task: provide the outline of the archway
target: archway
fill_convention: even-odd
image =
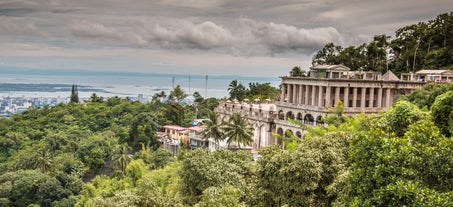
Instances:
[[[299,130],[298,132],[297,130],[296,135],[298,138],[302,138],[302,134]]]
[[[292,111],[288,111],[286,114],[286,120],[291,119],[295,119],[295,116]]]
[[[283,110],[279,110],[278,113],[278,119],[280,120],[284,120],[284,114]]]
[[[322,121],[322,116],[318,116],[316,119],[316,124],[319,125],[323,125],[324,123],[323,119]]]
[[[314,121],[314,117],[310,114],[306,114],[304,118],[304,124],[308,124],[313,125]]]
[[[301,121],[303,120],[303,116],[302,113],[299,112],[296,117],[296,120]]]
[[[293,134],[292,130],[288,129],[287,131],[286,129],[285,136],[286,137],[290,137],[294,136],[294,132]]]
[[[282,128],[278,128],[277,130],[277,134],[281,135],[282,137],[283,135],[283,129]]]

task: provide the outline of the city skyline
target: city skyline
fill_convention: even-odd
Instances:
[[[426,1],[422,0],[410,1],[344,1],[336,0],[314,1],[308,0],[258,1],[190,0],[186,1],[166,0],[149,1],[141,0],[124,2],[117,0],[91,1],[87,0],[76,1],[63,0],[11,0],[0,2],[0,71],[13,68],[26,68],[38,71],[47,70],[71,70],[109,72],[227,75],[274,77],[288,74],[292,67],[298,65],[305,69],[311,65],[311,56],[329,42],[345,46],[356,45],[369,41],[376,34],[394,35],[395,30],[403,26],[435,18],[438,14],[449,12],[453,5],[449,0]]]

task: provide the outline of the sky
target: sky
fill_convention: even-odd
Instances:
[[[0,0],[0,70],[8,68],[26,68],[38,71],[46,69],[63,71],[67,70],[178,74],[235,75],[243,76],[272,77],[287,75],[294,66],[300,66],[305,70],[311,66],[312,56],[327,43],[332,42],[343,46],[358,45],[371,40],[374,35],[385,34],[392,36],[397,29],[407,25],[429,20],[442,13],[451,12],[453,8],[453,1],[447,0],[198,0]]]

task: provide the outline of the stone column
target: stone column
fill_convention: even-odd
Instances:
[[[298,102],[299,104],[303,104],[303,92],[304,86],[303,85],[299,85],[299,91],[298,98],[299,98]]]
[[[326,86],[326,100],[325,107],[327,108],[332,106],[331,103],[332,105],[331,101],[332,103],[331,96],[331,86]]]
[[[315,103],[316,97],[316,86],[314,85],[313,84],[311,94],[312,98],[311,96],[311,101],[310,105],[314,106],[317,104]]]
[[[353,93],[352,106],[353,108],[357,107],[357,103],[356,105],[357,101],[357,87],[354,87],[353,89]]]
[[[374,101],[374,89],[376,88],[370,88],[369,104],[369,107],[372,108],[374,107],[374,103],[373,105]]]
[[[318,98],[318,102],[317,106],[322,107],[324,106],[324,96],[323,98],[324,94],[324,88],[323,86],[319,86]]]
[[[297,105],[298,98],[297,100],[298,90],[298,85],[297,84],[293,84],[294,89],[293,90],[293,99],[292,99],[294,104],[295,102]]]
[[[386,107],[390,107],[392,105],[391,94],[391,88],[387,88],[386,91]]]
[[[383,90],[382,88],[378,88],[377,103],[377,107],[380,108],[382,107],[382,103],[383,93],[382,95]]]
[[[285,98],[286,96],[285,97],[286,93],[285,95],[286,91],[286,87],[287,85],[286,84],[282,84],[281,100],[281,102],[285,102]]]
[[[292,89],[293,85],[292,84],[288,84],[287,102],[290,103],[292,103],[292,92],[293,94]]]
[[[344,92],[344,101],[343,101],[345,109],[347,107],[349,107],[349,87],[345,87]]]
[[[340,98],[340,91],[341,87],[335,87],[335,104],[338,105]]]
[[[360,106],[361,108],[365,108],[366,98],[366,88],[362,87],[364,88],[361,88],[361,99]]]
[[[307,85],[305,85],[305,90],[304,103],[305,105],[309,105],[309,95],[310,87]]]

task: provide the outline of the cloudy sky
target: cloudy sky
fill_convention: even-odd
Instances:
[[[393,35],[395,30],[403,26],[435,18],[440,13],[450,12],[453,7],[453,1],[447,0],[199,0],[0,0],[0,70],[7,68],[31,68],[35,69],[117,71],[178,74],[234,75],[251,76],[275,77],[287,74],[293,66],[298,65],[305,69],[310,66],[313,54],[327,43],[332,42],[345,46],[358,44],[368,41],[376,34],[384,34]]]

